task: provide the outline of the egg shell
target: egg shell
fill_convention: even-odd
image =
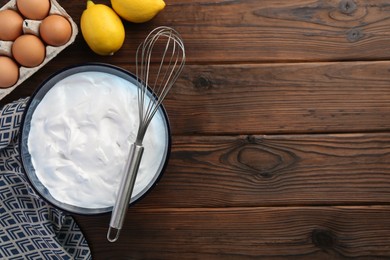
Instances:
[[[8,88],[0,88],[0,100],[7,96],[9,94],[16,88],[44,66],[53,59],[61,52],[74,42],[78,34],[79,30],[77,25],[72,18],[60,4],[55,0],[50,0],[50,8],[49,15],[54,14],[58,14],[63,16],[68,19],[71,24],[72,29],[72,33],[71,37],[69,41],[63,45],[57,47],[48,45],[46,47],[46,55],[42,63],[37,66],[33,67],[29,67],[19,66],[19,78],[17,82],[12,86]],[[23,24],[23,34],[31,34],[39,36],[39,25],[43,20],[39,20],[29,19],[25,17]],[[12,47],[13,41],[8,41],[0,40],[0,56],[7,56],[12,58]],[[3,10],[9,9],[17,11],[17,7],[16,0],[8,0],[4,5],[0,7],[0,11]]]
[[[17,64],[10,58],[5,56],[0,56],[0,88],[8,88],[12,86],[18,81],[19,75],[19,68]]]
[[[16,0],[17,9],[18,9],[21,14],[25,17],[29,19],[41,20],[45,18],[49,13],[51,4],[49,0]]]
[[[28,34],[24,34],[16,39],[12,46],[12,55],[19,64],[26,67],[35,67],[39,65],[44,61],[46,53],[45,46],[41,40],[37,36]]]
[[[59,46],[63,45],[69,41],[71,37],[72,33],[72,28],[70,22],[64,16],[53,14],[55,15],[50,15],[45,18],[40,25],[39,30],[40,35],[43,41],[49,45],[54,46]]]
[[[21,15],[17,12],[13,10],[10,9],[0,10],[0,40],[7,41],[13,41],[23,33],[23,19]]]

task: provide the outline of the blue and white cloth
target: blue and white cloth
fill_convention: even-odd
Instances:
[[[88,244],[81,231],[72,217],[53,207],[39,197],[30,186],[24,173],[19,154],[18,147],[18,135],[22,117],[28,98],[9,103],[0,109],[0,115],[0,259],[91,259],[91,253]]]

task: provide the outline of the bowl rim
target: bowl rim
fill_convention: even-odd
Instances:
[[[93,215],[106,214],[111,212],[113,207],[95,208],[85,208],[61,202],[53,198],[48,191],[35,175],[31,177],[31,173],[27,165],[30,162],[26,156],[30,155],[26,141],[30,130],[26,133],[27,125],[33,114],[36,108],[43,98],[54,85],[61,80],[72,75],[83,72],[94,71],[107,73],[116,72],[117,74],[112,73],[113,75],[118,76],[126,80],[132,79],[133,81],[137,81],[137,76],[124,68],[112,64],[97,62],[88,62],[65,67],[55,72],[43,81],[34,91],[27,102],[21,119],[18,144],[22,169],[30,185],[37,194],[45,201],[56,208],[68,213],[82,215]],[[129,207],[142,200],[159,182],[167,167],[170,158],[172,141],[170,121],[166,110],[163,104],[161,104],[159,110],[161,113],[165,123],[167,140],[167,144],[165,156],[162,161],[159,171],[153,178],[151,182],[138,194],[130,199]],[[36,101],[37,96],[41,94],[42,90],[44,92],[38,103]],[[34,182],[33,177],[39,181],[39,185]],[[155,95],[149,87],[148,90]],[[33,167],[32,162],[30,167]],[[83,71],[77,71],[81,69]],[[35,101],[36,105],[33,102]]]

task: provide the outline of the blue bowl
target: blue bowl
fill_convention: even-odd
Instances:
[[[31,97],[27,105],[26,110],[23,116],[21,127],[20,146],[19,146],[23,168],[30,183],[34,190],[44,199],[54,206],[66,212],[84,215],[91,215],[112,212],[112,207],[96,208],[86,208],[68,204],[57,200],[51,195],[49,191],[42,183],[37,176],[28,147],[28,141],[32,117],[35,110],[41,101],[45,99],[45,96],[52,87],[58,82],[72,75],[83,72],[102,72],[114,75],[120,77],[133,84],[137,85],[137,79],[135,75],[121,68],[112,65],[100,63],[87,63],[66,68],[54,74],[41,84]],[[140,192],[135,196],[131,196],[130,205],[134,204],[147,194],[154,187],[161,177],[168,163],[171,147],[171,135],[169,121],[165,108],[162,104],[157,112],[160,113],[165,123],[166,140],[166,147],[163,159],[159,166],[158,171],[154,176],[151,182]]]

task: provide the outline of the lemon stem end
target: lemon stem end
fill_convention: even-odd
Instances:
[[[88,0],[87,3],[87,9],[92,6],[95,5],[93,1],[92,0]]]

